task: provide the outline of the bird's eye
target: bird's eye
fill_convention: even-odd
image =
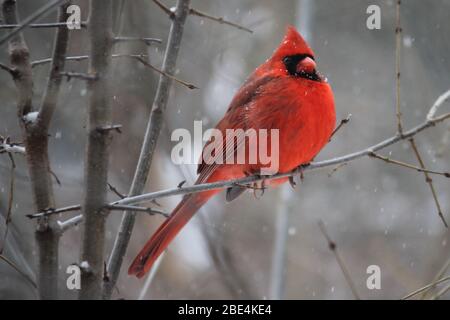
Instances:
[[[283,58],[283,62],[289,75],[297,77],[305,78],[310,80],[319,81],[321,80],[320,76],[317,73],[315,67],[315,62],[313,57],[309,55],[302,54],[293,55],[287,56]]]

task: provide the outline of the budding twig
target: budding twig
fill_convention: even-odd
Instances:
[[[373,152],[368,155],[371,157],[379,159],[391,164],[393,164],[407,168],[408,168],[421,172],[429,174],[441,175],[445,177],[450,178],[450,173],[448,172],[443,172],[431,170],[422,167],[418,167],[404,162],[388,158],[378,154],[374,152]]]
[[[219,17],[213,16],[195,9],[194,8],[190,8],[189,14],[198,16],[204,18],[214,21],[215,21],[221,24],[225,24],[250,33],[254,33],[253,32],[252,30],[248,28],[233,22],[228,21],[221,17]]]
[[[350,274],[338,252],[336,242],[332,241],[326,229],[325,225],[321,219],[319,222],[319,227],[322,233],[326,239],[330,250],[332,251],[345,278],[355,298],[355,299],[360,300],[360,298]]]
[[[446,228],[448,228],[448,225],[442,211],[440,203],[438,199],[436,191],[432,181],[432,179],[429,175],[429,174],[428,170],[425,170],[425,164],[420,154],[416,144],[413,138],[410,138],[409,141],[416,157],[422,169],[425,176],[425,180],[428,184],[430,188],[439,216],[443,223]],[[449,176],[448,172],[444,175],[449,178]]]

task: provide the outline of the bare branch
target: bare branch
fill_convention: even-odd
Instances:
[[[345,278],[355,298],[355,299],[360,300],[360,298],[350,274],[338,252],[336,242],[332,241],[327,231],[324,223],[320,219],[319,224],[319,226],[322,233],[326,239],[330,250],[332,251]]]
[[[59,23],[48,23],[30,24],[25,27],[32,28],[59,28],[66,27],[72,23],[70,23],[65,22],[61,23],[57,22]],[[13,29],[18,28],[24,26],[20,24],[3,24],[5,25],[0,25],[0,30],[3,29]],[[87,22],[81,22],[80,25],[83,29],[87,27]]]
[[[397,128],[397,132],[400,136],[403,132],[400,105],[400,69],[401,55],[400,48],[401,50],[402,29],[400,23],[400,16],[401,0],[397,0],[396,7],[396,27],[395,32],[396,36],[395,53],[395,61],[396,83],[396,106]]]
[[[250,29],[246,27],[239,25],[239,24],[228,21],[221,17],[218,17],[210,15],[192,8],[191,9],[190,7],[189,14],[198,16],[204,18],[214,21],[219,22],[217,23],[228,25],[247,32],[252,33],[254,32]]]
[[[442,172],[431,170],[425,168],[419,167],[400,161],[388,158],[373,152],[368,155],[371,157],[376,158],[384,161],[388,163],[393,164],[407,168],[415,170],[420,172],[438,175],[441,175],[445,177],[450,178],[450,173],[448,172]]]
[[[112,185],[108,182],[107,184],[109,189],[121,199],[125,198],[126,196],[124,195],[120,192],[119,192],[117,188]]]
[[[4,37],[0,39],[0,45],[1,45],[11,39],[25,28],[29,26],[33,22],[45,16],[51,12],[58,6],[64,4],[70,0],[55,0],[43,6],[35,12],[25,19],[23,21],[21,25],[17,27],[11,32]],[[11,21],[4,20],[9,24],[18,24]],[[6,0],[3,2],[11,2],[16,0]]]
[[[56,109],[57,101],[60,90],[62,76],[60,72],[64,69],[65,62],[65,58],[67,50],[69,37],[69,28],[59,28],[56,32],[53,49],[52,59],[52,63],[46,89],[38,116],[37,121],[37,125],[42,127],[42,129],[47,131],[55,109]],[[62,5],[58,13],[58,22],[64,22],[68,20],[69,16],[67,9],[70,3],[68,4]]]
[[[0,63],[0,69],[1,69],[8,72],[12,77],[15,77],[16,75],[16,73],[14,69],[2,63]]]
[[[12,218],[12,210],[14,198],[15,175],[15,173],[16,165],[12,154],[8,154],[11,163],[10,178],[9,190],[8,203],[5,222],[5,230],[0,250],[0,255],[3,254],[9,230],[9,226]]]
[[[61,234],[73,227],[77,226],[78,225],[82,222],[82,215],[78,215],[61,222],[62,221],[57,221],[57,224],[59,228],[59,231]]]
[[[136,57],[145,58],[147,57],[147,55],[141,54],[114,54],[113,53],[112,58],[118,58],[127,57],[132,58]],[[52,62],[52,58],[45,58],[47,59],[36,60],[31,62],[32,67],[43,65],[47,64]],[[66,57],[66,61],[81,61],[88,60],[90,56],[86,55],[82,55],[78,56],[74,56]]]
[[[115,37],[114,39],[114,43],[127,42],[141,42],[149,46],[153,44],[154,43],[161,44],[163,40],[155,38],[137,37]]]
[[[0,254],[0,260],[2,260],[5,262],[21,275],[23,277],[35,288],[37,288],[36,282],[28,275],[17,267],[13,262],[4,256],[5,255]]]
[[[166,72],[155,67],[146,61],[142,58],[137,56],[127,56],[135,59],[139,61],[144,65],[157,72],[162,75],[183,85],[192,90],[193,89],[199,89],[198,87],[192,84],[185,81],[179,79]]]
[[[33,81],[28,49],[21,30],[53,7],[48,7],[63,1],[54,1],[48,5],[44,5],[44,10],[39,10],[24,21],[22,26],[7,35],[2,41],[9,41],[9,48],[11,64],[17,74],[13,79],[18,90],[17,112],[24,139],[35,208],[38,212],[54,206],[54,200],[51,176],[49,172],[48,143],[48,133],[40,127],[25,121],[23,117],[32,111]],[[54,231],[53,220],[46,217],[40,217],[37,222],[37,227],[35,232],[37,244],[39,249],[38,268],[38,283],[40,299],[57,299],[58,261],[58,247],[59,235]],[[3,15],[7,24],[18,24],[16,1],[12,0],[5,0],[2,5]]]
[[[157,6],[169,16],[169,18],[174,19],[175,17],[175,12],[172,11],[161,2],[162,1],[156,0],[152,0]]]
[[[95,74],[96,80],[89,83],[89,103],[87,132],[88,138],[84,174],[85,179],[84,183],[83,216],[82,251],[81,260],[90,266],[89,272],[82,271],[81,276],[81,288],[79,298],[84,299],[101,299],[102,295],[105,231],[105,223],[108,210],[104,205],[106,201],[110,138],[110,131],[98,132],[98,128],[109,126],[111,121],[110,85],[109,76],[113,43],[112,28],[112,2],[90,0],[90,19],[89,23],[90,43],[90,57],[89,74]]]
[[[437,195],[432,179],[429,175],[430,171],[429,173],[425,168],[425,164],[420,154],[416,144],[412,136],[409,140],[409,141],[416,157],[423,171],[425,178],[425,180],[428,184],[430,188],[439,216],[443,223],[446,228],[448,228],[448,225],[442,211],[440,203],[438,199]],[[449,177],[448,172],[445,177]]]
[[[346,124],[350,121],[352,114],[349,114],[346,118],[342,119],[339,124],[332,133],[329,139],[330,142],[331,140],[336,133]]]
[[[26,217],[31,218],[29,219],[44,217],[56,214],[73,211],[77,211],[81,209],[81,205],[71,205],[73,206],[69,206],[61,208],[56,209],[52,208],[49,208],[37,213],[31,214],[27,214]]]
[[[158,84],[157,90],[142,146],[140,155],[135,173],[130,190],[129,195],[133,196],[142,193],[147,180],[155,148],[162,126],[163,115],[166,108],[170,89],[173,78],[161,75]],[[117,281],[124,257],[131,235],[135,219],[135,212],[131,211],[126,211],[122,219],[108,263],[108,273],[110,276],[110,281],[105,284],[105,289],[104,298],[110,299],[114,287]],[[173,17],[166,48],[162,69],[161,71],[168,75],[173,75],[183,34],[184,24],[189,12],[189,8],[190,0],[178,0]],[[157,4],[161,4],[158,0],[153,0]]]
[[[168,219],[169,215],[169,214],[160,210],[156,210],[152,208],[142,207],[127,205],[108,205],[109,210],[127,210],[139,212],[143,212],[147,213],[151,215],[161,215]]]
[[[423,287],[418,289],[403,297],[401,300],[406,300],[428,289],[431,287],[436,286],[436,285],[450,280],[450,276],[448,276],[441,279],[435,281]]]
[[[63,76],[67,77],[68,82],[69,81],[73,78],[79,79],[81,80],[92,81],[97,80],[97,75],[95,74],[90,74],[75,72],[60,72],[60,75]]]

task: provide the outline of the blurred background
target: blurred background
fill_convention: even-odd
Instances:
[[[179,235],[169,248],[151,279],[138,280],[125,274],[130,261],[162,221],[162,217],[139,215],[114,296],[126,299],[354,299],[353,294],[317,222],[323,220],[329,234],[336,244],[360,297],[367,299],[397,299],[431,282],[450,257],[449,234],[437,214],[436,206],[423,174],[374,159],[363,158],[332,172],[332,168],[307,173],[294,191],[289,186],[268,190],[259,201],[249,192],[230,204],[225,203],[223,194],[210,201]],[[173,83],[163,129],[146,188],[148,192],[175,187],[183,180],[193,183],[196,166],[174,165],[170,157],[171,148],[177,143],[170,140],[171,131],[180,127],[193,131],[193,120],[203,120],[204,130],[214,126],[224,113],[234,94],[250,72],[265,60],[278,45],[288,24],[295,25],[309,42],[316,54],[319,71],[327,77],[334,90],[338,121],[352,113],[351,120],[315,160],[321,160],[363,149],[395,134],[395,1],[270,0],[192,0],[192,7],[243,25],[255,31],[250,33],[195,16],[188,16],[175,76],[199,86],[200,90],[191,90]],[[403,34],[401,52],[401,104],[405,129],[422,122],[434,100],[450,86],[449,0],[402,0],[401,15]],[[123,124],[122,134],[114,135],[109,182],[123,193],[127,193],[132,179],[159,75],[130,59],[113,59],[113,93],[114,123]],[[61,181],[61,186],[55,185],[57,207],[81,203],[87,94],[84,81],[73,79],[64,82],[58,108],[51,126],[50,152],[52,169]],[[169,18],[151,1],[147,0],[115,1],[115,28],[116,35],[161,38],[164,44],[150,46],[140,43],[124,43],[114,46],[117,53],[148,54],[151,64],[161,65],[170,24]],[[34,223],[25,217],[33,208],[26,164],[22,156],[16,154],[15,187],[12,220],[3,253],[28,275],[35,277]],[[416,140],[425,162],[429,168],[448,172],[450,156],[450,125],[442,124],[417,136]],[[21,138],[16,113],[16,89],[9,75],[2,71],[0,75],[0,134],[18,142]],[[4,261],[0,261],[0,299],[34,299],[37,295],[31,285]],[[61,240],[60,291],[64,298],[76,298],[77,293],[66,288],[66,266],[79,261],[80,231],[78,227],[65,233]],[[33,61],[50,57],[54,33],[52,29],[26,29],[25,34]],[[11,170],[7,154],[0,156],[0,235],[4,236]],[[436,175],[433,180],[445,217],[450,220],[450,194],[448,180]],[[87,30],[71,31],[69,55],[88,55]],[[417,162],[409,144],[404,142],[383,150],[384,155],[413,164]],[[41,101],[49,64],[34,67],[35,105]],[[366,8],[375,3],[381,8],[381,30],[368,30]],[[110,252],[122,214],[114,211],[108,219],[107,256]],[[381,271],[381,289],[369,290],[366,285],[369,265],[378,265]],[[18,2],[22,20],[47,2],[43,0],[22,0]],[[87,61],[66,63],[66,71],[86,72]],[[164,210],[170,212],[182,197],[171,197],[159,201]],[[87,18],[88,1],[73,1],[81,7],[82,21]],[[0,62],[8,63],[7,46],[1,46]],[[54,12],[40,21],[52,22],[57,18]],[[62,220],[77,213],[63,213]],[[176,1],[163,1],[170,8]]]

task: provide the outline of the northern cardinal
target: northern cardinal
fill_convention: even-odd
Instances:
[[[279,137],[278,172],[289,172],[301,165],[310,162],[329,140],[335,125],[335,110],[332,89],[325,79],[317,72],[314,53],[294,27],[289,26],[281,43],[270,58],[253,72],[234,97],[225,115],[216,127],[225,135],[225,129],[279,129]],[[173,211],[170,216],[158,229],[133,261],[127,272],[141,279],[152,266],[154,262],[191,218],[210,198],[222,190],[210,190],[186,195]],[[202,158],[197,171],[199,175],[196,184],[235,179],[258,173],[263,166],[259,161],[255,163],[229,164],[211,163]],[[209,140],[203,150],[212,144],[221,143],[223,152],[230,149],[249,148],[236,140],[225,139],[221,141]],[[232,200],[245,189],[237,186],[227,189],[227,200]],[[270,186],[286,182],[288,177],[269,181]]]

